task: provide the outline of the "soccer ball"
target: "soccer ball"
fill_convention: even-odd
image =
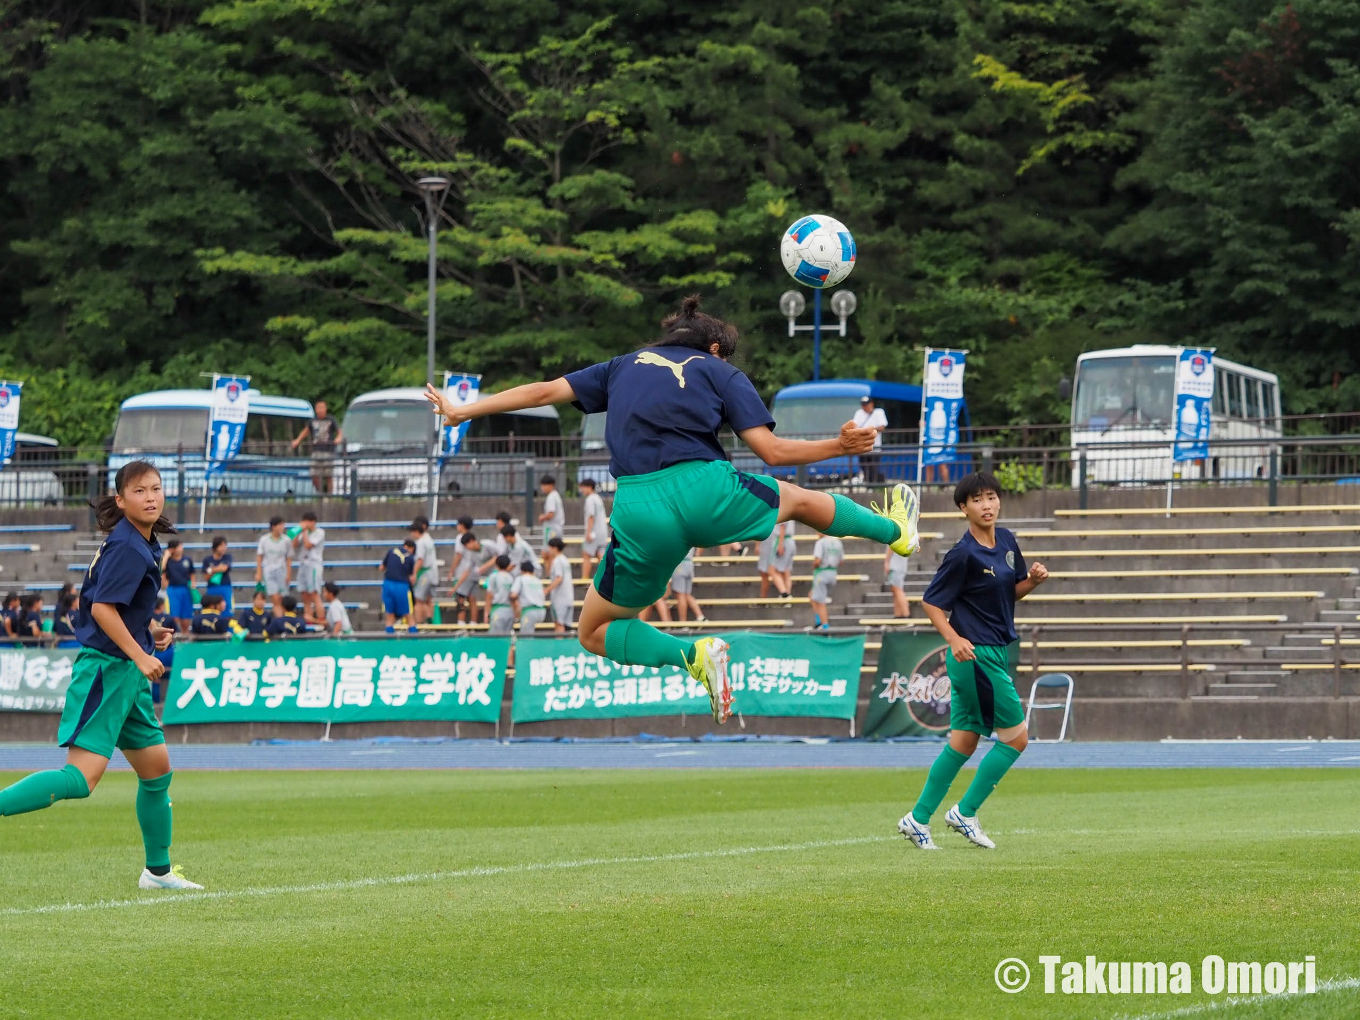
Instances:
[[[781,259],[788,273],[798,282],[814,289],[828,288],[838,284],[848,277],[855,265],[856,249],[854,239],[844,224],[831,217],[823,215],[810,215],[798,219],[784,232],[781,243]]]

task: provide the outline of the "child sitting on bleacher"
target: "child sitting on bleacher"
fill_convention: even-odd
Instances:
[[[22,598],[17,619],[18,625],[16,629],[21,637],[30,638],[42,638],[43,630],[42,595],[37,593],[29,593]]]
[[[199,636],[224,635],[232,633],[232,621],[222,613],[226,602],[222,595],[206,594],[202,596],[199,610],[193,616],[190,633]]]
[[[72,593],[61,594],[58,600],[53,622],[53,634],[57,640],[56,648],[79,648],[80,644],[75,637],[75,617],[77,596]]]
[[[281,599],[282,613],[272,619],[268,625],[266,633],[271,639],[295,636],[306,632],[307,626],[305,622],[297,613],[298,601],[293,595],[284,595]]]
[[[238,616],[237,621],[250,637],[262,637],[266,635],[268,626],[273,618],[267,604],[266,596],[262,588],[257,587],[254,593],[251,606],[243,608]]]

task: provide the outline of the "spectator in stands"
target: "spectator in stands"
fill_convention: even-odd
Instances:
[[[170,612],[170,605],[168,597],[162,593],[158,598],[152,617],[154,623],[173,632],[177,630],[177,620]],[[174,646],[173,642],[164,649],[155,649],[152,654],[165,668],[164,678],[168,682],[174,659]],[[152,703],[160,703],[162,688],[161,681],[152,681]]]
[[[266,635],[268,626],[272,618],[264,591],[257,589],[253,594],[251,605],[242,609],[238,616],[237,621],[249,637],[262,637]]]
[[[829,630],[829,607],[838,578],[838,570],[844,556],[844,548],[841,539],[821,534],[814,545],[813,554],[812,588],[809,599],[814,615],[814,628]]]
[[[694,576],[694,560],[697,550],[692,547],[673,573],[669,583],[670,592],[674,593],[679,622],[683,623],[687,621],[689,611],[692,609],[696,621],[702,621],[706,619],[693,594]]]
[[[480,604],[476,595],[483,566],[495,559],[494,552],[483,545],[474,533],[469,530],[459,538],[459,556],[455,559],[450,581],[454,588],[457,622],[476,624],[480,615]]]
[[[518,569],[519,564],[529,563],[536,576],[539,572],[540,564],[535,551],[528,541],[518,535],[517,530],[513,525],[506,525],[501,528],[501,533],[505,540],[505,554],[509,556],[512,564]]]
[[[170,617],[175,621],[171,628],[181,633],[187,633],[194,614],[193,604],[193,561],[186,555],[180,540],[173,538],[168,541],[166,550],[162,557],[161,568]]]
[[[210,553],[202,562],[201,567],[205,580],[205,595],[218,595],[224,599],[224,611],[229,614],[232,609],[232,581],[230,573],[233,563],[233,556],[228,550],[228,539],[224,536],[218,535],[213,538]]]
[[[877,408],[872,397],[866,396],[860,399],[861,408],[852,417],[857,428],[872,428],[876,430],[872,452],[860,455],[859,462],[866,484],[875,484],[884,481],[879,467],[883,433],[888,424],[885,412],[881,408]]]
[[[199,609],[195,615],[191,624],[191,634],[199,636],[231,634],[231,620],[224,614],[225,600],[221,595],[204,594],[201,599]]]
[[[43,638],[43,605],[41,593],[28,593],[21,600],[19,612],[16,617],[18,634],[25,638]]]
[[[548,541],[545,551],[545,575],[549,582],[545,590],[549,603],[556,633],[563,633],[572,625],[574,609],[574,583],[563,540],[558,536]]]
[[[333,582],[326,582],[323,593],[323,601],[325,605],[325,612],[324,621],[319,621],[325,632],[333,636],[346,635],[352,633],[352,626],[348,612],[344,604],[341,600],[341,588]]]
[[[520,573],[513,581],[510,594],[512,610],[519,621],[519,634],[532,636],[536,628],[546,617],[546,601],[541,580],[534,573],[534,566],[526,562],[521,564]]]
[[[438,562],[435,541],[430,533],[428,517],[417,515],[410,524],[410,534],[415,543],[415,562],[413,568],[414,624],[429,623],[433,619],[435,593],[438,581]]]
[[[509,571],[512,563],[509,554],[500,554],[492,562],[495,568],[487,579],[485,609],[490,635],[508,635],[512,633],[515,616],[511,600],[511,593],[514,583],[514,579]]]
[[[415,540],[407,538],[401,546],[397,546],[388,551],[378,569],[383,573],[382,597],[385,614],[385,628],[387,633],[394,633],[398,620],[405,621],[410,632],[415,632],[417,628],[412,621],[413,603],[411,585],[415,560]]]
[[[496,513],[496,532],[491,542],[492,551],[498,556],[508,551],[508,545],[504,535],[502,529],[512,523],[511,515],[505,511]]]
[[[670,623],[672,618],[668,601],[672,594],[669,582],[666,591],[661,598],[651,605],[644,608],[639,614],[638,619],[645,621],[649,620],[653,610],[657,613],[659,621],[663,623]]]
[[[544,511],[537,519],[543,526],[543,540],[545,544],[553,537],[564,537],[565,533],[566,516],[562,496],[556,489],[555,476],[545,475],[540,478],[540,489],[544,497]]]
[[[797,548],[796,540],[793,536],[794,526],[792,521],[776,524],[773,534],[773,546],[770,570],[775,579],[775,585],[783,598],[792,598],[792,570]]]
[[[775,571],[773,567],[776,539],[773,533],[758,544],[758,558],[757,567],[761,580],[759,595],[761,599],[768,598],[771,583],[780,595],[787,597],[788,591],[783,581],[782,575]]]
[[[261,536],[257,544],[255,579],[257,584],[264,583],[266,595],[272,599],[274,614],[278,618],[282,613],[282,599],[289,591],[291,564],[291,542],[284,533],[286,521],[283,517],[275,515],[270,519],[268,532]]]
[[[884,561],[884,568],[887,584],[892,594],[894,618],[906,618],[910,617],[909,602],[904,589],[909,559],[887,549]]]
[[[280,601],[282,612],[274,616],[267,626],[266,633],[269,638],[279,638],[295,636],[306,632],[307,628],[305,621],[298,615],[298,601],[293,595],[284,595]]]
[[[75,637],[75,620],[77,597],[74,593],[66,593],[59,596],[53,622],[53,635],[57,638],[57,648],[76,648],[81,647]]]
[[[18,637],[20,632],[20,609],[21,597],[19,593],[11,591],[5,597],[3,609],[0,613],[0,619],[3,623],[6,637],[10,639]]]
[[[316,512],[308,510],[301,515],[299,528],[292,540],[293,555],[297,563],[297,586],[302,599],[305,614],[322,615],[321,594],[323,585],[325,529],[319,526]]]
[[[303,440],[310,437],[311,451],[311,476],[317,492],[326,495],[330,494],[336,452],[344,437],[337,421],[329,412],[325,401],[317,401],[315,405],[315,415],[292,442],[292,449],[296,450]]]
[[[593,578],[596,563],[603,555],[609,541],[607,519],[603,499],[596,491],[596,484],[593,479],[587,478],[579,481],[579,486],[584,495],[584,535],[582,545],[582,579],[588,582]]]

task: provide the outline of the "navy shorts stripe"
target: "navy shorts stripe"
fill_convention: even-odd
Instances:
[[[619,542],[616,532],[611,538],[610,543],[604,554],[603,567],[599,575],[597,588],[601,596],[608,601],[613,602],[615,579],[616,557]]]
[[[995,705],[993,684],[978,660],[974,660],[974,677],[979,707],[983,725],[989,729],[994,728],[994,713]]]
[[[101,667],[97,672],[85,701],[82,706],[79,718],[72,734],[62,746],[75,746],[76,741],[84,727],[90,720],[101,704],[103,695],[103,673]]]
[[[779,506],[779,492],[777,488],[773,488],[759,481],[752,475],[738,471],[737,478],[742,487],[760,499],[770,507],[777,510]]]

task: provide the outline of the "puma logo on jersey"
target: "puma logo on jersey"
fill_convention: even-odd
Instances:
[[[997,576],[993,567],[986,567],[983,571],[984,575],[989,575],[995,577]]]
[[[685,388],[685,381],[683,371],[685,365],[703,356],[697,354],[679,363],[673,362],[660,355],[650,351],[642,351],[636,358],[634,364],[648,364],[668,368],[678,381],[680,388]]]

